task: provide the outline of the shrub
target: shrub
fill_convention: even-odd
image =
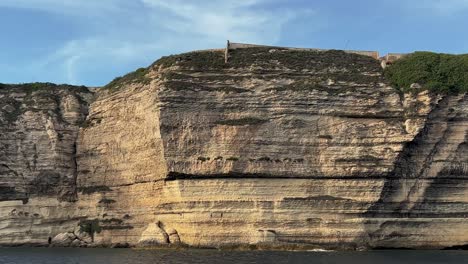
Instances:
[[[80,230],[82,232],[87,233],[92,237],[92,241],[94,241],[94,234],[96,233],[100,233],[102,230],[99,224],[99,220],[98,219],[95,219],[91,220],[81,220],[79,224]]]
[[[444,93],[458,93],[468,91],[468,54],[460,55],[453,55],[428,52],[416,52],[397,61],[386,69],[385,76],[399,89],[405,92],[409,91],[411,84],[416,83],[420,84],[426,89],[437,92]]]

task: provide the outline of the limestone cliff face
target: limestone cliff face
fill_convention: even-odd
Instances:
[[[92,98],[92,94],[87,88],[62,85],[44,84],[27,84],[25,85],[0,85],[0,223],[1,243],[14,244],[43,242],[43,237],[47,237],[52,230],[61,231],[60,225],[68,222],[67,215],[72,215],[74,210],[62,211],[61,206],[69,207],[68,202],[77,201],[76,188],[77,169],[76,164],[76,141],[79,131],[79,127],[85,120],[88,110],[88,103]]]
[[[87,101],[91,95],[87,88],[82,87],[58,86],[45,84],[43,88],[38,85],[5,86],[0,89],[0,128],[1,134],[0,163],[1,187],[0,200],[24,199],[26,204],[28,198],[32,195],[58,195],[61,200],[72,200],[76,199],[74,192],[76,173],[76,167],[74,163],[76,148],[76,140],[80,123],[84,122],[87,111]]]
[[[468,101],[465,95],[440,96],[426,92],[401,94],[389,85],[383,76],[379,62],[369,57],[337,51],[306,51],[265,48],[246,48],[232,51],[226,64],[223,51],[204,51],[162,58],[150,67],[127,76],[96,92],[95,98],[88,107],[90,93],[73,90],[55,90],[57,106],[69,105],[68,111],[60,110],[63,121],[51,111],[42,122],[26,122],[24,115],[12,125],[8,114],[1,117],[9,124],[0,127],[11,134],[2,134],[2,152],[0,158],[1,193],[0,214],[0,244],[46,243],[49,237],[66,245],[123,245],[138,246],[180,244],[202,247],[250,246],[292,248],[370,248],[383,247],[440,248],[468,244],[467,198],[468,156]],[[49,194],[32,195],[42,188],[29,188],[24,179],[34,153],[48,157],[36,162],[45,170],[57,173],[59,179]],[[10,100],[19,96],[16,90],[0,90],[2,114],[17,105]],[[64,134],[62,144],[38,143],[38,135],[53,134],[50,130]],[[33,183],[45,181],[50,185],[52,176],[38,173],[28,175]],[[37,141],[19,141],[14,149],[9,142],[19,134]],[[33,214],[47,210],[44,220],[26,218],[23,213]],[[93,228],[91,241],[76,227],[80,225]],[[28,165],[10,157],[22,153]],[[59,146],[54,160],[49,153],[51,146]],[[61,129],[50,129],[48,118]],[[76,105],[66,102],[80,97]],[[63,116],[73,116],[75,121],[69,121]],[[33,94],[36,101],[41,96]]]

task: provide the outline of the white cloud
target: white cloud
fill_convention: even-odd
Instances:
[[[220,41],[228,38],[239,41],[264,42],[275,42],[279,39],[279,35],[282,25],[294,16],[294,12],[284,12],[280,14],[275,12],[261,10],[252,8],[256,5],[263,3],[263,1],[254,0],[240,1],[227,0],[222,3],[211,1],[200,1],[189,3],[187,1],[141,0],[148,6],[166,11],[170,14],[166,18],[166,23],[163,25],[173,32],[181,34],[197,35]]]
[[[149,63],[162,55],[198,49],[223,47],[226,40],[256,43],[274,44],[280,40],[282,27],[290,20],[304,15],[311,16],[311,10],[298,9],[276,10],[267,8],[268,0],[226,0],[222,1],[142,0],[101,0],[97,1],[87,0],[0,0],[0,7],[26,8],[63,15],[74,22],[89,30],[89,34],[74,38],[63,44],[61,48],[50,54],[46,54],[30,66],[30,71],[45,72],[55,69],[63,78],[56,78],[60,81],[78,84],[82,82],[88,84],[85,74],[92,70],[99,71],[110,70],[104,68],[117,67],[121,72],[125,65],[134,64],[143,61]]]

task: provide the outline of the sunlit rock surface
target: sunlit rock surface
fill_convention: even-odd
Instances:
[[[69,246],[158,246],[185,245],[199,247],[318,248],[441,248],[468,244],[468,144],[468,101],[465,95],[435,95],[428,92],[401,94],[385,80],[379,62],[369,57],[337,51],[305,51],[262,48],[232,50],[226,64],[223,51],[205,51],[166,57],[144,70],[140,70],[92,93],[88,89],[75,87],[44,89],[28,93],[13,87],[0,89],[0,199],[0,245],[47,244],[61,241]],[[80,241],[83,231],[88,231],[93,240]]]

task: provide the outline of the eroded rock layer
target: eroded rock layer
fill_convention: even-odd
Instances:
[[[79,127],[84,123],[88,110],[88,105],[93,95],[86,87],[46,84],[0,85],[0,240],[0,244],[47,243],[48,236],[58,233],[68,224],[76,226],[76,221],[69,220],[75,217],[73,202],[77,201],[76,188],[77,167],[76,162],[76,150]]]
[[[72,246],[134,246],[185,245],[201,247],[332,248],[442,248],[468,244],[468,183],[468,101],[465,95],[435,95],[425,91],[402,94],[387,84],[378,61],[368,57],[336,51],[307,51],[266,48],[248,48],[231,51],[226,64],[224,51],[205,51],[165,57],[149,67],[126,76],[97,91],[91,104],[88,90],[60,89],[43,91],[51,104],[39,103],[49,111],[30,117],[36,106],[26,105],[20,90],[0,90],[2,113],[0,167],[0,198],[0,244],[11,245],[33,243]],[[37,104],[43,97],[37,92],[30,95]],[[53,141],[55,133],[62,135],[62,139]],[[13,121],[11,113],[21,113]],[[41,182],[46,182],[47,191],[43,190]]]

